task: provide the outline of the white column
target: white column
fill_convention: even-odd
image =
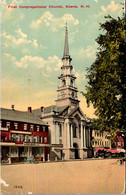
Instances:
[[[86,136],[85,129],[85,125],[84,127],[84,148],[86,148]]]
[[[27,154],[29,159],[30,155],[30,148],[28,146],[28,153]]]
[[[80,126],[81,130],[81,148],[83,148],[83,126],[82,121]]]
[[[66,124],[67,126],[66,130],[67,128],[67,146],[69,149],[70,145],[70,128],[69,124],[70,126],[69,121],[68,119]]]
[[[56,122],[54,122],[55,128],[55,144],[57,144],[57,138],[56,140],[57,134],[56,130],[57,132]]]
[[[56,126],[56,143],[59,144],[59,125],[57,121]]]
[[[48,154],[48,161],[50,161],[50,154]]]
[[[89,148],[91,146],[90,139],[90,127],[89,130]]]
[[[71,147],[73,147],[73,132],[72,123],[71,126]]]
[[[45,148],[43,148],[43,162],[45,162]]]

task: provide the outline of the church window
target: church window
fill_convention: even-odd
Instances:
[[[70,85],[73,86],[73,79],[70,80]]]
[[[63,86],[66,86],[66,82],[65,79],[63,80],[62,81]]]
[[[76,132],[76,125],[73,125],[73,138],[76,138],[77,137]]]
[[[62,126],[63,125],[59,124],[59,137],[62,137]]]

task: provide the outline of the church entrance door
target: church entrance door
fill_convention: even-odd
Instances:
[[[78,150],[78,144],[77,143],[73,143],[73,145],[75,153],[75,159],[79,159]]]

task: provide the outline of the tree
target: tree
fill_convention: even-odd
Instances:
[[[124,100],[124,87],[125,83],[124,79],[125,53],[124,54],[125,48],[125,32],[124,28],[125,22],[125,17],[115,19],[108,15],[105,23],[100,25],[100,29],[106,32],[100,35],[96,40],[99,45],[98,50],[95,61],[90,68],[87,69],[87,74],[88,84],[86,87],[86,92],[85,96],[87,101],[88,107],[92,103],[95,109],[95,113],[97,117],[93,124],[95,128],[106,131],[109,131],[113,138],[115,134],[119,129],[125,128],[126,120],[126,116],[124,120],[124,117],[126,108],[126,104]]]

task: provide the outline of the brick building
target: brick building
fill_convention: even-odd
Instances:
[[[9,159],[9,161],[13,163],[14,162],[24,161],[24,158],[30,157],[34,157],[36,161],[42,161],[49,160],[49,154],[50,146],[48,143],[48,125],[43,122],[38,118],[31,112],[31,107],[29,107],[27,112],[18,111],[14,109],[14,107],[11,108],[13,109],[9,109],[1,108],[1,160],[5,160]]]

